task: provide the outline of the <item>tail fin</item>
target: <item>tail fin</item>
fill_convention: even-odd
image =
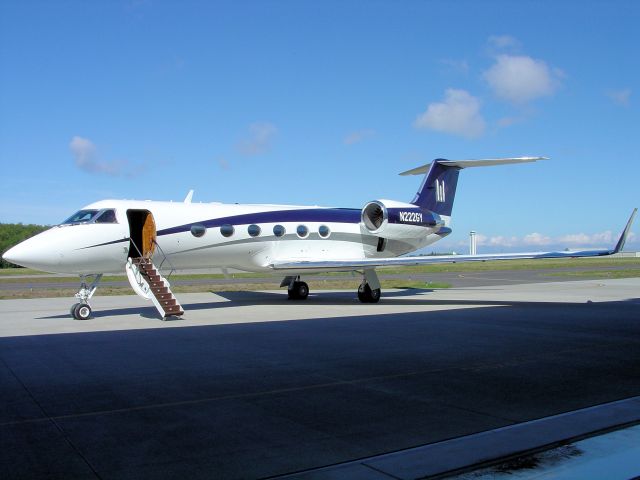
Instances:
[[[402,173],[399,175],[416,175],[426,173],[422,183],[411,203],[425,209],[444,216],[451,216],[458,178],[459,171],[464,168],[534,162],[538,160],[546,159],[546,157],[522,157],[518,158],[489,159],[479,160],[455,160],[437,159],[430,163]]]

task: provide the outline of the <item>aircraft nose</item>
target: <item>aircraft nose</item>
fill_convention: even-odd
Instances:
[[[2,255],[3,259],[11,263],[34,269],[47,271],[56,264],[56,260],[55,255],[52,255],[50,237],[41,233],[22,242],[10,249]]]
[[[24,260],[28,258],[27,252],[23,245],[24,241],[23,243],[17,245],[11,248],[2,255],[3,260],[14,264],[21,265]]]

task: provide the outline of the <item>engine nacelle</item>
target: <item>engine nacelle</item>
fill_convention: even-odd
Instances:
[[[367,203],[362,210],[361,221],[364,228],[369,233],[388,238],[404,238],[427,234],[438,230],[444,226],[444,222],[440,216],[430,211],[422,209],[415,205],[401,202],[386,200],[375,200]]]

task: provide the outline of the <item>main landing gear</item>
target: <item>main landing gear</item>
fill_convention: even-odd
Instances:
[[[381,295],[381,288],[372,289],[370,285],[363,281],[363,283],[359,286],[357,294],[358,294],[358,299],[363,303],[375,303],[379,302]]]
[[[363,273],[363,280],[357,291],[358,299],[363,303],[378,303],[381,296],[381,286],[377,275],[374,269],[366,269]],[[281,287],[288,286],[288,296],[289,300],[303,300],[307,299],[309,292],[308,284],[300,280],[300,276],[286,276],[280,284]]]
[[[81,283],[81,288],[75,296],[80,302],[73,304],[70,310],[70,313],[73,318],[77,320],[85,320],[91,317],[92,309],[88,302],[95,292],[102,277],[102,273],[97,275],[80,275]],[[93,281],[89,287],[86,282],[87,277],[93,277]]]
[[[291,300],[304,300],[308,298],[309,292],[309,288],[307,283],[299,280],[299,276],[294,278],[288,282],[288,298]]]
[[[358,299],[363,303],[375,303],[379,302],[381,295],[381,286],[377,275],[374,269],[366,269],[363,273],[363,280],[358,289]]]

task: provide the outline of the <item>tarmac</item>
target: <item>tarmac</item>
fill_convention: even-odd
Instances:
[[[353,292],[313,292],[306,302],[287,301],[285,291],[179,294],[186,312],[182,320],[160,321],[153,307],[136,296],[94,297],[95,319],[75,321],[68,316],[71,299],[0,300],[0,478],[133,479],[149,478],[256,479],[292,474],[294,478],[344,478],[345,469],[358,467],[349,478],[417,478],[445,472],[412,468],[432,464],[424,448],[479,435],[496,440],[503,432],[560,418],[562,423],[540,429],[568,438],[594,431],[640,421],[636,397],[640,395],[640,279],[498,285],[440,290],[396,290],[384,292],[380,304],[359,304]],[[568,427],[567,414],[582,430]],[[494,457],[484,455],[473,462],[482,462]],[[464,467],[450,463],[450,471]]]

